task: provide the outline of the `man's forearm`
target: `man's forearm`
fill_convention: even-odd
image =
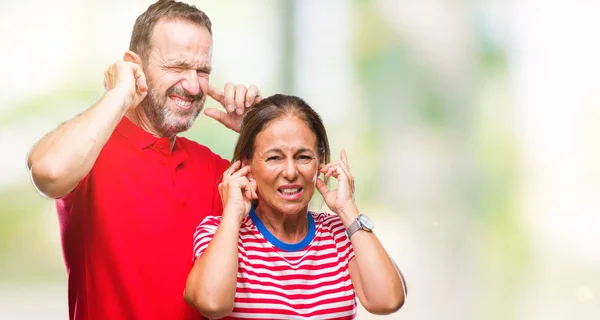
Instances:
[[[56,198],[67,194],[72,191],[83,178],[89,173],[101,150],[125,113],[123,94],[113,90],[108,92],[96,103],[81,114],[62,125],[42,138],[33,148],[28,157],[27,163],[32,175],[32,180],[40,192],[49,197]]]

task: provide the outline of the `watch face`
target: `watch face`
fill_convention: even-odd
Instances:
[[[360,215],[358,218],[361,225],[363,227],[366,229],[371,230],[375,227],[374,226],[372,222],[369,218],[364,215]]]

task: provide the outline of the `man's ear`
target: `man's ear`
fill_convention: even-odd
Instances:
[[[132,51],[127,51],[124,53],[123,60],[125,61],[132,62],[141,66],[142,66],[142,61],[139,55]]]

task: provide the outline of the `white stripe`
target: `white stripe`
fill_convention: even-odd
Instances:
[[[310,308],[299,308],[284,306],[286,305],[267,303],[236,303],[236,308],[261,309],[265,308],[274,309],[285,310],[295,312],[301,314],[307,314],[328,309],[330,309],[348,306],[354,305],[354,300],[345,301],[333,303],[329,303],[317,305]]]
[[[254,276],[247,273],[238,271],[238,277],[245,278],[251,280],[258,281],[266,285],[277,285],[282,287],[296,285],[301,285],[310,286],[308,285],[319,286],[321,283],[326,282],[340,280],[345,276],[345,273],[341,274],[336,274],[332,276],[313,280],[303,280],[299,279],[291,280],[285,280],[281,281],[274,279],[267,278]],[[286,292],[290,292],[290,290],[286,290]]]
[[[351,281],[348,280],[343,282],[324,286],[315,285],[314,289],[287,289],[273,286],[266,284],[237,283],[236,287],[241,289],[248,290],[250,295],[254,294],[255,290],[267,290],[280,293],[284,295],[292,295],[313,294],[317,294],[329,290],[339,289],[351,285]],[[340,291],[340,295],[343,291]],[[354,291],[354,289],[351,290]]]
[[[238,268],[250,269],[257,273],[265,273],[271,275],[275,277],[284,276],[291,276],[303,274],[307,275],[322,274],[334,272],[342,272],[344,269],[343,265],[339,263],[334,266],[326,268],[322,268],[317,270],[311,269],[304,269],[304,267],[309,267],[310,265],[306,263],[303,264],[299,267],[287,270],[275,270],[267,268],[261,267],[257,267],[255,263],[250,262],[246,261],[242,261]],[[333,262],[337,262],[337,260],[331,259]]]
[[[230,316],[239,318],[256,319],[269,319],[304,320],[309,320],[332,319],[351,316],[355,313],[355,310],[349,310],[351,311],[334,313],[326,315],[322,315],[311,317],[295,316],[289,315],[283,316],[275,314],[267,313],[254,314],[231,312]]]
[[[345,297],[349,301],[354,299],[354,290],[346,290],[344,291],[336,292],[318,296],[314,298],[306,299],[296,299],[292,300],[280,295],[271,294],[253,293],[236,293],[235,296],[240,298],[261,299],[270,299],[284,302],[290,304],[290,305],[311,304],[319,305],[325,303],[329,300]],[[317,294],[318,292],[312,293]]]

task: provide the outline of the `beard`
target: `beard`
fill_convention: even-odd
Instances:
[[[189,130],[203,107],[203,94],[201,91],[196,95],[189,95],[180,85],[175,85],[169,88],[163,95],[158,91],[150,78],[147,78],[148,94],[144,100],[140,104],[140,106],[154,128],[164,137],[172,137],[179,133]],[[192,105],[186,110],[176,108],[172,109],[167,102],[168,97],[172,94],[182,97],[191,101]]]

